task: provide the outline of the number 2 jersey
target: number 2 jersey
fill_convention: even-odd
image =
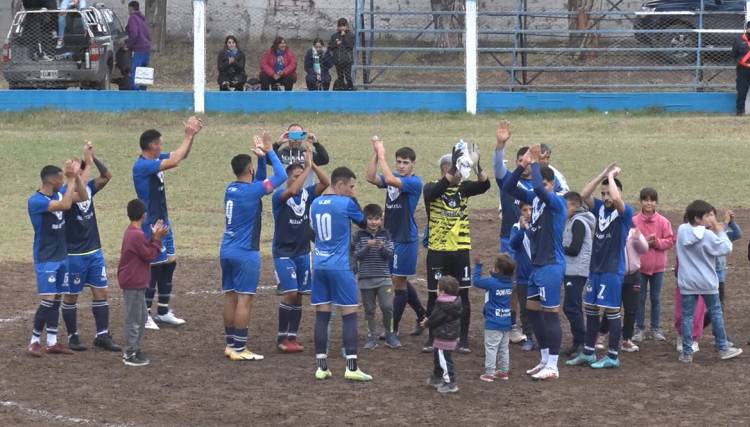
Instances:
[[[315,235],[315,242],[313,262],[313,269],[328,270],[350,270],[351,221],[359,225],[364,225],[364,216],[356,202],[351,198],[347,196],[331,194],[324,194],[314,200],[310,209],[310,223]]]

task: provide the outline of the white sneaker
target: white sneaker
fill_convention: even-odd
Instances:
[[[513,327],[513,329],[511,330],[509,338],[510,342],[516,344],[521,342],[526,341],[527,338],[526,335],[521,332],[517,327]]]
[[[526,371],[526,374],[529,375],[535,375],[541,371],[546,367],[546,364],[541,362],[533,368],[531,369]]]
[[[630,340],[623,340],[621,344],[621,350],[625,352],[638,352],[639,350],[639,346],[634,343]]]
[[[58,39],[56,45],[56,49],[61,49],[64,45],[63,39]]]
[[[645,332],[643,330],[636,328],[636,330],[632,338],[632,341],[635,342],[640,342],[644,341],[645,336]]]
[[[693,341],[692,344],[692,350],[693,354],[699,352],[700,350],[700,349],[699,345],[697,341]]]
[[[158,325],[157,325],[152,317],[151,315],[147,316],[147,320],[145,324],[145,329],[154,330],[158,330],[160,329]]]
[[[163,315],[158,315],[158,314],[154,316],[154,320],[157,322],[175,326],[179,326],[185,324],[186,320],[176,317],[170,309],[167,314]]]
[[[535,380],[544,380],[559,379],[559,370],[549,367],[545,367],[531,377]]]
[[[660,329],[653,329],[652,332],[652,336],[655,341],[666,341],[666,338]]]

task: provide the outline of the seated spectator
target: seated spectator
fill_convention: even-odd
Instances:
[[[272,86],[276,89],[279,86],[283,86],[286,91],[291,91],[297,79],[296,70],[296,59],[284,38],[280,37],[276,37],[270,49],[263,54],[260,61],[260,80],[262,90],[270,90]]]
[[[58,38],[56,48],[61,49],[64,44],[63,40],[66,28],[66,17],[67,13],[60,13],[58,19]],[[67,10],[70,8],[74,8],[78,10],[83,9],[87,7],[86,0],[61,0],[59,8],[61,10]]]
[[[326,50],[322,39],[317,38],[313,40],[313,45],[307,52],[304,59],[304,66],[306,74],[306,82],[308,90],[329,90],[331,79],[329,70],[333,65],[333,59],[331,53]]]
[[[228,91],[233,88],[236,91],[243,91],[247,77],[245,71],[245,54],[238,48],[236,38],[230,34],[225,40],[224,48],[219,54],[217,59],[218,77],[218,83],[221,91]]]

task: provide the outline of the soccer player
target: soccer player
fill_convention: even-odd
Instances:
[[[326,166],[329,162],[329,156],[327,151],[323,145],[312,132],[307,132],[301,124],[294,123],[289,125],[287,131],[280,136],[278,141],[273,144],[273,149],[280,159],[284,166],[289,166],[293,164],[305,165],[305,151],[312,150],[313,154],[313,163],[319,166]],[[312,174],[308,174],[303,187],[308,187],[314,184]]]
[[[584,310],[587,319],[584,352],[565,363],[572,366],[588,364],[593,368],[617,368],[620,364],[618,355],[622,325],[621,320],[622,290],[625,268],[625,244],[631,226],[633,214],[632,208],[624,202],[621,195],[622,185],[617,177],[621,169],[612,163],[585,186],[581,192],[582,197],[597,219],[594,231],[589,278],[584,299]],[[600,325],[600,312],[604,309],[609,327],[609,348],[606,356],[597,361],[595,353],[595,344]],[[593,198],[593,191],[601,184],[601,199]]]
[[[454,148],[453,154],[447,154],[440,159],[439,164],[441,175],[441,180],[425,184],[423,194],[428,220],[428,250],[426,259],[428,286],[428,301],[427,312],[429,318],[437,298],[437,283],[442,276],[451,276],[459,281],[459,294],[462,304],[460,337],[458,349],[459,353],[470,353],[468,338],[470,315],[469,289],[471,285],[470,258],[471,240],[468,213],[468,201],[470,197],[485,193],[491,187],[488,177],[479,164],[478,157],[475,166],[478,181],[462,181],[455,162],[465,154]],[[433,336],[429,336],[422,352],[431,352]]]
[[[518,200],[532,205],[531,226],[531,249],[532,271],[529,279],[527,299],[527,315],[539,343],[541,358],[540,363],[526,372],[536,380],[558,379],[559,375],[557,364],[561,342],[562,332],[559,318],[560,298],[560,291],[565,269],[565,261],[562,244],[563,232],[567,214],[567,205],[564,199],[554,192],[555,178],[552,169],[540,165],[541,149],[540,145],[534,145],[527,151],[519,165],[502,188]],[[524,190],[517,185],[524,171],[530,165],[534,191]]]
[[[366,228],[366,220],[357,203],[353,198],[356,176],[351,170],[345,167],[339,167],[334,170],[331,176],[331,186],[320,196],[314,200],[310,209],[310,221],[315,237],[311,302],[316,307],[316,316],[314,328],[314,342],[317,368],[315,374],[316,380],[324,380],[332,377],[327,361],[328,328],[331,316],[332,305],[339,307],[342,315],[342,331],[346,362],[345,379],[356,381],[371,381],[373,377],[359,370],[357,362],[357,322],[358,294],[356,281],[350,266],[351,221],[361,228]]]
[[[321,194],[329,186],[329,179],[326,173],[313,162],[312,150],[307,146],[304,165],[296,163],[287,166],[286,171],[287,177],[286,188],[280,188],[272,194],[272,204],[274,220],[273,251],[275,273],[278,283],[278,291],[283,295],[279,307],[279,316],[277,340],[277,348],[284,353],[301,352],[305,348],[296,340],[302,313],[302,296],[310,293],[311,276],[310,261],[310,249],[311,231],[309,217],[309,211],[312,201]],[[318,183],[304,187],[311,170],[316,174]]]
[[[225,216],[225,229],[220,250],[220,262],[222,273],[222,291],[225,297],[224,318],[226,345],[224,352],[232,361],[262,360],[263,356],[247,349],[248,326],[253,297],[256,292],[260,271],[260,256],[259,247],[262,211],[259,203],[263,196],[270,194],[287,179],[287,175],[280,161],[273,151],[269,138],[255,137],[254,154],[259,157],[268,157],[275,173],[271,178],[256,181],[251,156],[246,154],[236,155],[231,162],[232,168],[237,179],[226,187],[224,200]]]
[[[79,173],[79,163],[67,160],[62,170],[58,167],[50,165],[44,167],[39,174],[43,185],[28,200],[28,213],[34,230],[33,259],[37,282],[37,292],[41,300],[34,317],[32,337],[27,350],[28,354],[35,357],[41,357],[43,352],[40,342],[41,335],[45,328],[47,332],[45,352],[49,354],[73,354],[71,350],[57,341],[57,330],[59,319],[60,296],[68,292],[68,269],[64,211],[70,209],[76,197],[83,199],[80,189],[83,187]],[[62,194],[63,174],[65,178],[67,191]]]
[[[410,147],[402,147],[396,151],[395,156],[397,173],[393,173],[387,162],[384,145],[378,136],[373,136],[371,140],[374,152],[367,169],[367,180],[374,185],[387,190],[385,205],[385,228],[389,232],[394,243],[394,251],[391,267],[392,280],[394,288],[393,330],[396,336],[392,337],[394,347],[401,347],[398,337],[399,324],[407,302],[413,308],[417,317],[417,327],[411,335],[419,335],[422,331],[420,324],[426,315],[426,311],[423,307],[416,291],[408,281],[409,276],[415,276],[419,244],[417,228],[414,214],[422,192],[422,180],[414,174],[416,154]],[[378,166],[382,173],[377,175]]]
[[[551,160],[552,148],[548,145],[544,143],[540,144],[542,153],[542,157],[540,159],[540,165],[549,167],[555,174],[555,187],[554,189],[557,194],[563,196],[570,191],[567,181],[563,174],[557,169],[550,164]]]
[[[159,219],[163,220],[169,231],[162,241],[163,245],[162,253],[152,265],[150,286],[146,293],[146,302],[149,312],[155,294],[158,287],[158,311],[153,320],[149,314],[146,325],[146,329],[159,329],[154,320],[161,323],[177,326],[186,323],[183,319],[177,317],[168,307],[172,290],[172,280],[176,265],[176,256],[172,228],[168,216],[164,177],[164,172],[177,167],[190,153],[195,137],[203,127],[202,119],[191,116],[185,124],[185,129],[182,143],[174,152],[162,153],[164,140],[160,132],[154,129],[146,130],[140,137],[141,154],[135,162],[132,169],[132,176],[137,195],[147,207],[147,215],[142,227],[148,239],[151,235],[151,226]]]
[[[87,349],[80,342],[77,326],[77,300],[84,287],[90,287],[92,294],[92,311],[96,327],[94,346],[105,350],[117,352],[121,351],[121,347],[115,344],[109,332],[109,310],[107,290],[108,285],[106,267],[101,245],[93,198],[112,179],[112,174],[108,169],[94,154],[93,144],[87,141],[84,147],[84,160],[80,164],[81,183],[85,186],[86,198],[73,204],[64,214],[68,256],[69,274],[69,292],[63,296],[62,315],[68,334],[68,346],[73,350],[82,351]],[[96,165],[100,176],[90,180],[89,175],[92,165]]]

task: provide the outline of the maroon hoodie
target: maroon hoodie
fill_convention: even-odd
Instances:
[[[129,225],[124,234],[121,251],[121,255],[118,267],[117,274],[118,282],[121,289],[143,289],[147,288],[150,280],[150,263],[155,260],[160,253],[161,249],[161,241],[154,238],[150,240],[147,239],[141,228]]]

